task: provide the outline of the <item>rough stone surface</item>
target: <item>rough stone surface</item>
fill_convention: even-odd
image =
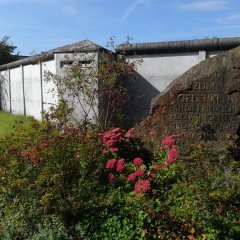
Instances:
[[[239,131],[240,115],[240,46],[213,58],[206,60],[195,66],[171,83],[165,91],[160,94],[153,100],[150,114],[141,124],[141,128],[146,131],[155,130],[159,135],[166,134],[170,134],[178,132],[185,132],[189,138],[197,141],[204,140],[212,140],[221,141],[227,139],[226,134],[235,134]]]

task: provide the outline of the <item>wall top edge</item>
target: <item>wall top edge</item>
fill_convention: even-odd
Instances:
[[[134,43],[118,45],[116,48],[116,52],[119,53],[123,52],[128,55],[138,54],[145,53],[160,53],[183,52],[188,52],[204,50],[210,51],[213,50],[229,50],[233,48],[238,47],[240,44],[240,37],[230,37],[228,38],[214,38],[208,39],[186,40],[178,41],[160,42],[138,43]]]
[[[46,52],[43,52],[39,54],[22,59],[6,64],[0,66],[0,71],[4,70],[18,67],[22,65],[25,65],[37,63],[48,60],[53,59],[55,54],[66,53],[64,54],[71,53],[82,52],[87,52],[104,51],[108,51],[108,50],[88,40],[85,40],[71,44],[66,45],[55,49],[50,50]]]

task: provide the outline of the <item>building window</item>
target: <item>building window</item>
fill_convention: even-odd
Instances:
[[[90,60],[83,60],[81,61],[61,61],[60,64],[60,68],[72,66],[77,66],[85,68],[83,67],[89,67],[91,65],[92,61]]]

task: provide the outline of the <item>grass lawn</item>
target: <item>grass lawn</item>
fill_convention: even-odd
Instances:
[[[20,121],[24,124],[27,124],[29,118],[28,117],[15,115],[9,113],[3,112],[0,111],[0,137],[3,137],[13,132],[15,130],[12,128],[16,121]]]

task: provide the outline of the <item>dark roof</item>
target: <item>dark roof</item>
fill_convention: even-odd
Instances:
[[[214,38],[206,39],[190,40],[176,41],[162,42],[140,43],[127,44],[119,45],[115,48],[117,53],[124,52],[128,55],[134,54],[155,53],[181,52],[205,50],[229,50],[236,47],[240,45],[240,37],[231,37],[227,38]]]
[[[50,50],[46,52],[43,52],[39,54],[16,61],[6,64],[0,66],[0,70],[5,70],[5,69],[17,67],[21,65],[25,65],[53,58],[55,53],[63,53],[82,52],[89,52],[102,50],[107,51],[106,49],[88,40],[84,40],[79,42],[78,42],[60,47]]]

